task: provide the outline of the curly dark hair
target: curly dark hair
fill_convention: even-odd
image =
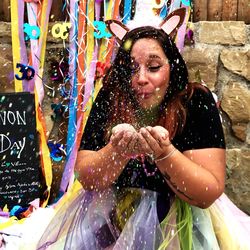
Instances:
[[[104,79],[103,86],[109,91],[112,102],[110,113],[110,124],[116,124],[124,122],[133,124],[136,119],[134,112],[137,108],[138,104],[131,86],[132,71],[130,66],[132,61],[130,54],[133,46],[136,41],[143,38],[155,39],[161,46],[168,59],[170,67],[170,81],[164,98],[160,106],[161,117],[157,124],[164,126],[170,132],[170,138],[174,137],[177,131],[181,131],[186,121],[186,102],[191,96],[195,87],[202,88],[202,85],[188,83],[188,72],[185,62],[171,38],[163,30],[148,26],[132,29],[124,37],[115,59],[109,71]]]

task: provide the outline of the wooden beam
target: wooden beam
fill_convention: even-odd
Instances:
[[[56,0],[58,1],[53,1],[52,3],[50,15],[50,21],[65,21],[66,17],[66,11],[63,12],[62,7],[63,9],[63,1],[61,0],[60,1]]]
[[[208,19],[206,20],[213,21],[221,21],[222,19],[222,0],[208,0]]]
[[[246,24],[250,24],[250,1],[248,0],[238,0],[238,15],[237,20],[240,21],[245,21]]]
[[[10,6],[10,0],[2,0],[0,6],[1,21],[9,22],[11,21]]]
[[[193,13],[193,21],[195,22],[202,21],[206,21],[207,19],[207,0],[193,0],[193,7],[194,5],[193,10],[194,10]]]
[[[238,0],[223,0],[222,13],[222,20],[225,21],[231,20],[235,21],[237,20],[238,10]]]

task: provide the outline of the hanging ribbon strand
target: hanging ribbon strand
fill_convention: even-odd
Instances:
[[[118,19],[120,0],[106,2],[105,0],[102,4],[98,3],[93,0],[87,1],[80,1],[79,5],[78,28],[78,55],[77,59],[78,71],[77,70],[78,99],[77,124],[74,131],[74,138],[70,138],[74,142],[72,146],[68,146],[71,150],[66,164],[61,183],[60,188],[61,193],[65,192],[72,184],[74,179],[73,178],[75,160],[85,125],[94,100],[102,86],[101,78],[95,81],[95,78],[97,62],[106,63],[110,63],[112,55],[114,43],[114,39],[109,40],[106,36],[95,39],[94,32],[97,32],[94,21],[99,21],[100,19],[101,8],[103,7],[104,16],[107,20],[113,18]],[[68,132],[72,134],[72,129],[70,130],[71,123]],[[71,112],[69,117],[73,120]],[[67,144],[72,145],[67,139]]]
[[[43,84],[42,80],[43,76],[43,70],[45,57],[45,53],[49,15],[52,3],[52,0],[44,0],[41,2],[25,2],[21,0],[17,1],[15,0],[11,0],[11,15],[13,60],[14,72],[16,73],[15,82],[15,91],[17,92],[28,91],[35,94],[36,118],[36,127],[39,134],[40,142],[40,156],[42,171],[46,183],[47,189],[45,192],[41,206],[46,206],[49,198],[52,179],[52,170],[49,150],[47,145],[46,130],[42,111],[40,105],[42,102],[44,95]],[[29,23],[24,24],[24,11],[25,5],[27,6]],[[30,43],[30,54],[28,58],[25,40],[25,33]],[[19,72],[23,72],[21,77]]]
[[[11,10],[11,23],[12,41],[13,63],[14,70],[14,74],[18,74],[18,68],[16,68],[17,63],[24,64],[22,65],[27,65],[28,63],[27,55],[24,37],[24,30],[23,32],[24,24],[24,1],[21,1],[11,0],[11,6],[10,4]],[[18,92],[27,91],[28,82],[25,78],[20,81],[16,77],[14,81],[15,88],[15,92]]]

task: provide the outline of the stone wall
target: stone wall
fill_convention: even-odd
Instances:
[[[227,146],[227,171],[226,192],[233,201],[244,211],[250,214],[250,107],[250,26],[241,21],[229,21],[227,22],[201,22],[190,24],[194,32],[194,42],[187,42],[183,54],[188,66],[191,81],[203,80],[213,92],[217,93],[221,108],[221,113]],[[0,25],[0,92],[14,92],[11,40],[10,24],[1,22]],[[51,85],[48,72],[49,66],[52,59],[60,60],[64,50],[62,43],[59,44],[54,38],[49,35],[47,45],[46,66],[44,79],[48,85]],[[53,130],[53,124],[50,118],[50,107],[51,99],[47,96],[43,106],[46,114],[46,120],[49,132]],[[58,186],[62,168],[58,168],[55,164],[54,169],[56,186]],[[59,127],[54,125],[55,128]]]
[[[229,21],[227,22],[200,22],[192,24],[194,32],[194,43],[185,47],[183,54],[188,66],[190,78],[191,81],[197,81],[199,77],[206,83],[211,90],[217,94],[220,103],[221,113],[225,135],[227,146],[227,171],[226,192],[233,201],[242,209],[250,214],[250,118],[250,25],[245,25],[245,22],[235,21]]]

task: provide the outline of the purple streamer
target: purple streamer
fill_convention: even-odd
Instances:
[[[74,131],[74,140],[71,141],[70,152],[69,157],[66,164],[61,183],[60,188],[60,192],[65,192],[67,188],[67,187],[71,185],[73,181],[74,167],[76,160],[79,144],[78,146],[76,142],[77,140],[77,136],[79,135],[79,131],[81,123],[82,123],[83,115],[81,115],[78,120],[77,123],[76,129]],[[92,61],[91,61],[89,70],[87,72],[85,88],[84,94],[84,98],[83,102],[82,107],[86,107],[85,106],[90,97],[92,96],[94,88],[95,73],[98,53],[98,45],[96,45],[94,51]],[[101,4],[99,3],[95,3],[96,16],[96,20],[99,20],[100,16],[100,10]],[[72,36],[73,30],[71,34],[70,40],[73,41],[74,37],[73,34]],[[74,48],[72,47],[71,48],[70,52],[72,52]],[[73,46],[74,43],[72,41],[71,46]],[[68,132],[68,134],[73,134],[70,132]],[[76,55],[76,51],[75,53],[72,55]],[[70,116],[72,115],[70,112]],[[71,3],[75,1],[73,0],[73,1]],[[73,79],[70,80],[73,81]]]
[[[20,61],[19,63],[26,65],[28,64],[27,54],[25,42],[24,35],[24,29],[23,25],[24,21],[24,1],[22,0],[18,0],[18,31],[20,46]],[[22,80],[23,91],[28,91],[28,81],[26,80]]]

